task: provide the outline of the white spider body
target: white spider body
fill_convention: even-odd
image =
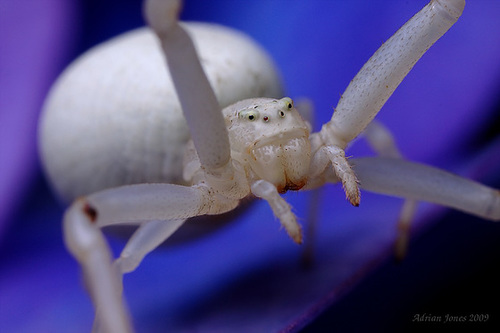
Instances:
[[[400,220],[402,233],[400,249],[405,249],[405,234],[417,200],[425,200],[452,207],[493,220],[500,220],[500,196],[498,191],[434,168],[403,160],[390,135],[380,126],[370,122],[425,51],[445,33],[460,16],[465,4],[463,0],[433,0],[411,19],[370,58],[346,89],[330,121],[324,124],[321,131],[310,134],[310,126],[301,118],[290,99],[253,98],[257,95],[279,97],[280,87],[276,73],[260,50],[249,58],[246,50],[233,59],[240,46],[228,51],[238,43],[226,40],[222,45],[210,40],[216,55],[204,56],[202,46],[199,58],[189,35],[177,21],[180,0],[145,0],[145,17],[158,38],[173,82],[166,87],[167,76],[154,75],[164,69],[159,59],[152,75],[158,83],[148,84],[148,77],[121,76],[128,82],[120,82],[113,76],[103,79],[100,71],[107,70],[106,65],[82,66],[80,71],[70,69],[57,84],[48,102],[42,125],[42,152],[50,178],[63,196],[70,198],[108,187],[139,182],[162,182],[157,184],[139,184],[109,188],[75,200],[64,216],[64,236],[67,247],[84,269],[96,309],[97,329],[113,332],[131,332],[130,322],[121,300],[121,275],[134,270],[145,256],[174,233],[188,218],[226,212],[237,207],[241,199],[251,194],[266,201],[290,237],[298,244],[302,241],[301,229],[290,206],[279,194],[288,190],[309,189],[340,181],[351,204],[357,206],[360,202],[360,186],[371,191],[407,198]],[[100,228],[131,222],[140,225],[118,258],[111,264],[111,254]],[[111,133],[111,113],[101,114],[102,110],[125,113],[130,102],[146,115],[145,119],[118,117],[125,122],[140,123],[137,131],[125,126],[121,137]],[[380,157],[347,160],[343,149],[366,128],[366,137]],[[171,110],[178,110],[177,97],[189,128],[191,143],[183,128],[178,134],[183,119],[177,115],[171,124],[152,127],[146,123],[167,122],[165,105],[169,103]],[[112,45],[110,64],[130,54]],[[166,183],[169,179],[180,180],[180,154],[185,154],[182,175],[189,185]],[[202,63],[224,59],[213,71],[202,68]],[[153,159],[143,162],[149,153],[142,145],[153,141]],[[130,174],[125,171],[107,172],[108,168],[121,166],[135,170]],[[235,71],[226,66],[234,60],[246,69]],[[114,88],[126,83],[126,88],[117,89],[121,95],[112,99]],[[173,173],[164,172],[170,158],[174,164]],[[143,60],[119,68],[140,74],[127,66],[140,65]],[[145,112],[150,109],[158,110],[154,117]],[[264,59],[254,68],[255,56]],[[221,112],[221,105],[237,102],[227,107]],[[129,154],[126,148],[140,146]],[[120,156],[134,158],[120,162]],[[93,149],[107,147],[96,154]],[[90,92],[91,99],[81,95]],[[145,169],[147,175],[135,171]],[[77,117],[68,112],[77,110]],[[170,130],[174,137],[165,137]],[[92,60],[102,60],[102,54]],[[163,154],[172,151],[168,158]]]
[[[189,138],[189,131],[171,80],[165,68],[164,59],[155,36],[151,29],[143,28],[122,35],[92,49],[79,58],[61,76],[52,90],[46,105],[40,132],[41,153],[45,169],[55,190],[64,201],[69,202],[80,196],[120,185],[155,182],[185,184],[182,177],[184,151]],[[206,73],[222,107],[246,98],[261,96],[278,97],[282,95],[280,78],[267,54],[254,42],[241,33],[222,26],[198,23],[190,23],[185,25],[196,43]]]
[[[188,145],[185,156],[184,179],[190,183],[199,186],[203,189],[206,200],[210,202],[205,213],[210,214],[221,214],[236,208],[240,200],[251,194],[264,197],[271,196],[291,190],[298,190],[306,185],[310,171],[311,149],[309,138],[309,124],[303,120],[290,98],[286,97],[282,99],[257,98],[240,101],[222,110],[228,134],[231,149],[230,153],[231,157],[229,165],[222,168],[215,173],[206,171],[202,166],[192,141]],[[297,242],[301,242],[302,238],[300,230],[290,209],[281,202],[279,210],[286,210],[289,216],[283,224],[290,236]],[[276,207],[272,207],[277,215]]]

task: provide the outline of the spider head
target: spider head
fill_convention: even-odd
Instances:
[[[297,190],[305,185],[310,162],[310,154],[309,131],[307,125],[293,105],[293,101],[289,97],[279,99],[262,98],[243,100],[223,110],[228,128],[233,160],[234,159],[251,168],[258,178],[266,180],[274,184],[281,193],[290,190]]]

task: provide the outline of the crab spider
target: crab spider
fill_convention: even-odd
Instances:
[[[360,202],[356,174],[360,179],[363,188],[414,199],[423,199],[462,209],[487,218],[498,219],[499,210],[498,195],[493,190],[439,171],[392,158],[376,158],[347,161],[343,151],[349,142],[365,128],[423,52],[448,29],[459,16],[461,11],[453,12],[454,6],[460,7],[464,4],[452,3],[446,11],[437,3],[432,3],[416,16],[385,45],[366,65],[345,92],[330,122],[324,125],[320,132],[308,135],[308,125],[301,120],[290,99],[256,99],[239,102],[223,110],[225,118],[220,117],[219,107],[200,71],[188,72],[197,61],[186,36],[175,22],[176,9],[169,8],[147,11],[149,22],[162,41],[181,102],[192,134],[193,144],[188,147],[184,175],[194,183],[193,187],[170,185],[139,185],[117,188],[90,195],[75,202],[65,215],[65,235],[69,248],[81,263],[89,277],[90,289],[106,329],[126,330],[128,325],[119,298],[120,281],[109,265],[109,255],[99,228],[105,225],[126,222],[144,222],[133,237],[114,267],[121,273],[133,270],[145,254],[166,238],[182,224],[184,218],[197,215],[219,213],[234,208],[240,199],[252,193],[267,200],[291,237],[299,243],[301,239],[300,229],[290,208],[278,194],[287,190],[310,189],[328,182],[342,181],[350,202],[356,205]],[[398,47],[401,38],[418,23],[422,24],[423,31],[413,31],[411,38],[415,44],[402,44],[401,53],[390,52]],[[388,76],[378,84],[364,79],[368,76],[383,78],[378,69]],[[472,202],[461,193],[478,192],[477,202]],[[395,60],[376,65],[378,60],[388,56]],[[408,183],[415,175],[419,175],[419,182]],[[169,17],[171,25],[161,21],[163,17]],[[242,143],[242,139],[256,148],[249,148]],[[213,132],[224,134],[213,138]],[[436,184],[437,179],[440,186],[428,187]],[[436,15],[437,19],[425,20]],[[382,141],[373,139],[376,145]],[[151,2],[150,6],[161,4]]]

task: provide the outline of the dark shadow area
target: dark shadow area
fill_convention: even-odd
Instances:
[[[366,331],[385,332],[403,332],[411,330],[435,329],[440,331],[455,330],[459,328],[472,329],[476,332],[487,332],[500,326],[500,309],[496,301],[500,296],[500,272],[498,264],[500,257],[500,243],[498,237],[500,225],[451,211],[438,223],[410,244],[409,256],[402,262],[388,261],[368,277],[344,298],[332,306],[304,329],[304,333],[321,332],[362,332]],[[466,322],[449,322],[445,323],[447,319]]]

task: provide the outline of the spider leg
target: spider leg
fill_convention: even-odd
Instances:
[[[366,63],[350,83],[341,98],[330,121],[323,125],[320,132],[311,135],[312,150],[314,154],[310,172],[316,177],[324,172],[323,163],[325,154],[331,160],[334,172],[341,181],[349,201],[355,206],[359,205],[360,195],[357,179],[349,163],[345,157],[344,150],[350,142],[360,134],[373,119],[404,78],[422,56],[458,19],[462,13],[465,4],[465,0],[433,0],[416,14],[382,45]],[[385,150],[392,146],[386,145]]]
[[[184,223],[185,219],[166,221],[157,221],[143,222],[131,237],[122,251],[119,258],[115,260],[112,267],[115,275],[117,274],[116,284],[121,295],[123,288],[123,283],[122,278],[124,273],[131,272],[137,268],[147,254],[151,252],[168,238]],[[102,312],[101,308],[96,308],[96,316],[93,327],[93,332],[98,332],[102,331],[102,323],[106,321],[106,313]]]
[[[160,245],[174,233],[185,221],[185,219],[177,219],[179,220],[161,221],[151,221],[142,223],[129,240],[120,255],[120,257],[115,260],[114,265],[120,274],[128,273],[134,271],[138,266],[146,255],[151,252]]]
[[[422,56],[441,36],[445,34],[461,15],[465,4],[465,0],[433,0],[407,22],[390,38],[386,41],[364,65],[345,90],[329,122],[323,125],[320,135],[325,144],[334,145],[344,149],[350,141],[360,134],[376,115],[404,78]]]
[[[230,168],[230,149],[227,131],[220,106],[204,72],[193,43],[190,37],[177,21],[181,5],[181,0],[147,0],[144,7],[145,19],[159,38],[182,109],[190,129],[190,133],[202,165],[208,173],[216,174],[222,172],[224,167]]]
[[[321,146],[312,157],[310,169],[310,179],[318,179],[318,175],[325,174],[325,169],[329,169],[328,166],[331,163],[335,181],[341,181],[344,191],[349,202],[354,206],[359,206],[360,200],[360,193],[358,185],[358,181],[356,176],[345,156],[344,150],[336,146]],[[311,189],[319,185],[312,181],[307,188]]]
[[[436,168],[399,159],[380,157],[353,159],[353,164],[360,181],[360,186],[368,191],[434,203],[449,207],[487,219],[495,221],[500,220],[500,191]]]
[[[403,203],[397,224],[397,233],[396,240],[394,246],[394,254],[396,259],[400,261],[404,259],[408,250],[410,234],[411,224],[415,215],[418,202],[417,200],[405,199]]]
[[[365,138],[371,147],[379,156],[393,158],[397,158],[404,159],[396,144],[394,138],[388,129],[388,128],[378,121],[374,120],[366,127],[363,133]],[[402,260],[406,255],[408,247],[411,223],[415,214],[418,202],[413,199],[409,199],[405,198],[399,217],[397,225],[397,235],[395,245],[395,259]]]
[[[415,15],[378,49],[362,68],[350,83],[341,98],[330,121],[323,125],[321,131],[312,135],[311,140],[315,153],[320,146],[336,147],[341,150],[334,155],[329,153],[335,172],[342,182],[347,196],[353,205],[360,204],[359,191],[356,179],[343,152],[347,145],[362,132],[373,119],[404,78],[422,56],[459,18],[466,2],[462,0],[433,0]],[[315,174],[321,173],[322,169],[312,170]]]
[[[218,196],[211,195],[205,186],[188,187],[169,184],[140,184],[120,187],[99,192],[77,200],[70,207],[65,214],[63,224],[66,246],[83,268],[95,308],[97,310],[95,328],[107,332],[131,332],[131,327],[127,311],[122,301],[121,291],[122,287],[121,275],[136,268],[144,256],[165,240],[189,217],[226,211],[238,203],[231,200],[224,201]],[[119,259],[112,265],[112,255],[101,230],[105,226],[125,223],[134,224],[142,224],[127,244]]]
[[[251,186],[251,191],[254,195],[267,201],[276,217],[278,218],[290,237],[298,244],[302,244],[302,231],[300,225],[296,222],[296,217],[292,211],[290,205],[282,198],[273,184],[264,180],[256,180]]]
[[[377,120],[373,120],[366,128],[363,132],[363,135],[370,147],[380,156],[394,158],[403,158],[403,157],[397,146],[394,138],[392,134],[387,127]]]
[[[74,202],[72,206],[66,211],[64,218],[64,237],[67,247],[80,264],[84,272],[86,280],[95,309],[100,309],[97,313],[93,331],[116,332],[132,332],[128,311],[122,301],[121,292],[121,279],[111,265],[112,255],[108,245],[99,227],[92,222],[94,212],[82,198]],[[96,319],[104,317],[103,321]]]

